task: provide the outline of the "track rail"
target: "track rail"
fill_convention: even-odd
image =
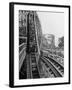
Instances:
[[[60,63],[53,59],[49,57],[44,57],[53,64],[58,71],[63,77],[64,74],[64,66],[60,64]]]
[[[54,64],[55,63],[53,63],[48,59],[44,57],[39,58],[43,61],[43,64],[44,62],[46,66],[49,67],[50,71],[54,76],[55,77],[62,77],[63,75],[62,74]]]
[[[24,60],[21,68],[19,74],[19,79],[26,79],[27,78],[27,74],[26,61],[26,57],[25,60]]]
[[[31,66],[32,78],[40,78],[40,77],[37,64],[36,59],[35,53],[31,53],[30,57],[31,61],[30,59],[31,63]]]
[[[21,75],[20,79],[29,79],[32,78],[30,79],[34,78],[37,79],[35,78],[40,78],[40,76],[37,64],[36,59],[35,53],[30,53],[32,54],[27,55],[24,61],[20,71],[20,77]]]

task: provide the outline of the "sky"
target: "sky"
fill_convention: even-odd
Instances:
[[[43,35],[44,34],[51,34],[55,35],[55,45],[58,46],[58,38],[59,38],[63,36],[64,36],[64,13],[48,12],[37,12],[41,25]]]

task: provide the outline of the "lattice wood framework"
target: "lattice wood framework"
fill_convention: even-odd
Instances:
[[[19,41],[20,47],[19,48],[20,54],[19,52],[20,56],[19,54],[20,61],[19,65],[20,69],[20,76],[23,70],[22,71],[22,67],[24,60],[26,60],[25,64],[26,62],[26,69],[25,74],[26,72],[26,78],[33,78],[37,76],[40,77],[39,75],[34,75],[37,73],[39,73],[38,68],[38,63],[37,65],[40,53],[41,42],[41,38],[42,32],[41,31],[41,27],[37,13],[34,11],[26,11],[20,10],[19,13]],[[35,67],[33,66],[32,65],[33,62],[35,65]],[[36,72],[35,70],[36,68]]]

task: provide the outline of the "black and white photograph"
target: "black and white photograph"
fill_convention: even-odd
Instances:
[[[37,78],[50,78],[63,77],[64,73],[64,13],[62,12],[43,12],[31,11],[19,10],[19,79],[29,79],[34,78],[32,79]]]
[[[69,49],[69,34],[70,28],[69,23],[70,25],[69,17],[70,19],[69,12],[70,8],[69,6],[47,5],[46,6],[41,4],[32,4],[12,3],[11,6],[11,14],[10,14],[13,18],[11,22],[11,30],[13,30],[14,46],[13,46],[14,48],[12,53],[14,58],[12,63],[12,61],[10,62],[11,67],[10,65],[12,71],[10,71],[10,82],[12,79],[11,85],[14,86],[25,86],[29,85],[32,86],[48,84],[48,85],[55,84],[55,85],[58,84],[69,83],[70,79],[69,74],[70,74],[70,70]],[[11,62],[12,64],[11,66]],[[13,15],[15,16],[12,16]]]

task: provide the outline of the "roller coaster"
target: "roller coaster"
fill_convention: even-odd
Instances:
[[[19,79],[30,79],[45,78],[56,77],[54,78],[59,77],[63,77],[64,73],[64,65],[55,59],[53,57],[55,56],[50,57],[52,56],[47,52],[45,53],[42,49],[41,51],[42,38],[42,34],[41,27],[37,13],[34,11],[25,11],[21,10],[19,13],[19,26],[20,24],[19,31]],[[25,16],[25,20],[24,18]]]

